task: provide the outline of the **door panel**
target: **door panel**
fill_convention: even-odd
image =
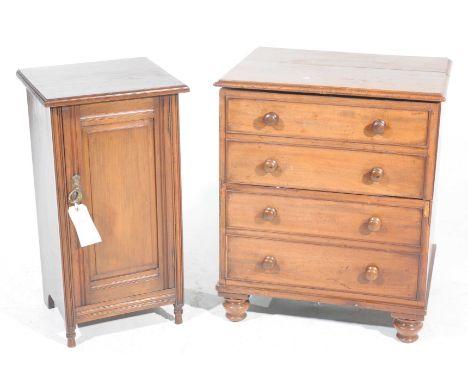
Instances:
[[[97,279],[112,275],[126,274],[131,269],[150,267],[158,267],[157,240],[155,208],[156,204],[154,156],[154,141],[152,120],[145,120],[122,124],[113,124],[83,129],[83,152],[85,153],[83,171],[89,178],[90,190],[89,195],[91,200],[93,216],[103,238],[102,243],[95,245],[90,264],[92,278]]]
[[[80,112],[79,107],[74,107],[74,126],[64,132],[75,136],[68,138],[73,145],[73,150],[68,149],[66,156],[73,156],[67,163],[73,163],[74,171],[80,174],[83,197],[83,203],[87,205],[102,238],[102,242],[78,250],[75,254],[79,256],[78,266],[74,270],[79,276],[81,306],[165,289],[165,277],[164,238],[161,221],[165,211],[162,192],[164,183],[164,175],[161,164],[163,157],[161,148],[162,126],[158,122],[157,113],[158,101],[152,102],[153,110],[148,110],[148,99],[140,103],[118,102],[104,103],[94,107],[91,115],[86,107]]]

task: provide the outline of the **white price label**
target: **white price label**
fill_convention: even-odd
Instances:
[[[81,247],[83,247],[101,242],[102,240],[85,204],[79,204],[74,206],[69,207],[68,212],[71,219],[76,230],[79,240]]]

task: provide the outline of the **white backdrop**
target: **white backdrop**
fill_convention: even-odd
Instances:
[[[468,32],[462,1],[268,1],[63,1],[16,1],[12,4],[0,3],[0,34],[1,38],[0,83],[1,132],[0,147],[0,241],[0,354],[0,380],[6,381],[45,376],[51,380],[65,379],[72,381],[103,378],[115,381],[141,377],[204,380],[276,380],[287,379],[346,380],[440,377],[466,381],[466,342],[468,338],[468,210],[465,203],[468,186],[468,135],[466,93],[468,88],[466,39]],[[236,325],[225,320],[214,290],[218,268],[218,89],[211,85],[257,46],[404,55],[447,56],[453,61],[448,100],[443,106],[438,187],[438,248],[428,315],[419,342],[409,345],[396,342],[386,314],[278,300],[255,299],[247,320]],[[184,326],[175,326],[166,311],[172,314],[171,309],[109,321],[81,328],[76,349],[66,349],[62,319],[56,310],[48,311],[42,303],[41,281],[25,88],[14,76],[18,68],[123,58],[145,55],[191,87],[191,92],[180,96],[184,235],[187,300]]]

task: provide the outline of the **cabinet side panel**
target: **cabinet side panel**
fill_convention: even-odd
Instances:
[[[430,205],[428,221],[429,225],[429,232],[427,240],[428,242],[428,254],[427,273],[426,298],[428,301],[432,278],[432,274],[436,252],[437,230],[438,194],[438,187],[439,189],[438,178],[439,180],[437,169],[441,160],[440,157],[441,150],[444,146],[441,145],[441,134],[439,133],[441,120],[441,104],[438,104],[433,117],[437,127],[436,132],[433,139],[434,143],[433,154],[434,158],[433,177],[433,196]]]
[[[29,118],[33,165],[36,205],[41,261],[44,301],[48,305],[48,296],[51,296],[62,314],[64,314],[64,296],[62,278],[61,253],[60,246],[58,211],[56,195],[56,188],[52,131],[50,109],[43,106],[40,101],[27,90]]]
[[[179,306],[183,304],[184,298],[183,256],[182,216],[181,177],[180,150],[180,135],[179,118],[178,95],[170,96],[171,105],[170,108],[171,112],[170,116],[171,120],[169,121],[171,128],[170,130],[172,143],[172,162],[174,163],[173,168],[173,206],[174,210],[173,214],[174,220],[174,227],[175,249],[174,253],[175,261],[176,301],[176,305]],[[177,307],[176,309],[176,320],[177,318]]]
[[[220,183],[219,206],[220,210],[219,215],[220,232],[219,237],[220,241],[219,246],[220,255],[219,262],[219,284],[225,284],[226,272],[225,270],[226,262],[225,258],[226,254],[225,250],[226,244],[226,209],[225,211],[226,204],[225,200],[226,196],[226,192],[224,183],[225,179],[226,153],[226,144],[225,140],[226,136],[225,130],[226,114],[226,91],[223,87],[220,91],[220,101],[219,108],[220,106],[219,133],[220,146],[219,153],[219,171]]]

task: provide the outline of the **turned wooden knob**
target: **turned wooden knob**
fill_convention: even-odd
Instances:
[[[276,125],[279,121],[279,117],[276,113],[272,112],[269,112],[265,114],[263,118],[263,121],[266,125],[271,126]]]
[[[382,180],[384,176],[384,171],[382,168],[378,167],[375,167],[371,169],[370,174],[370,179],[374,182],[378,182]]]
[[[264,171],[267,173],[272,173],[276,171],[278,167],[278,164],[276,160],[271,159],[267,159],[264,163]]]
[[[366,269],[365,276],[368,281],[374,281],[378,278],[379,274],[379,269],[377,266],[373,265],[369,265]]]
[[[277,211],[275,208],[271,207],[268,207],[264,209],[263,214],[263,219],[267,221],[272,221],[277,215]]]
[[[373,232],[377,232],[380,231],[382,223],[380,218],[378,217],[370,217],[368,221],[368,225],[367,226],[369,231]]]
[[[372,124],[372,129],[375,134],[383,134],[386,127],[386,123],[385,121],[381,119],[376,119]]]
[[[271,256],[267,256],[263,259],[262,266],[263,270],[266,271],[270,271],[274,268],[276,264],[276,260],[275,257]]]

